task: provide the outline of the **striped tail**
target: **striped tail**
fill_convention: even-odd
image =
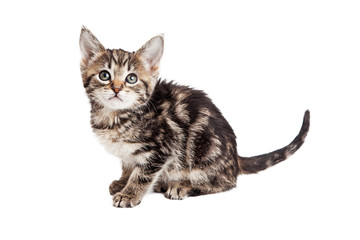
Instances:
[[[238,157],[238,161],[240,169],[239,174],[247,174],[256,173],[274,165],[285,160],[297,151],[303,144],[309,130],[310,122],[310,113],[308,109],[304,114],[303,123],[300,132],[290,144],[282,148],[269,153],[257,156],[249,157]]]

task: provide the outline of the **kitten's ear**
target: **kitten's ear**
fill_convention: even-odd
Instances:
[[[81,30],[80,38],[79,43],[81,52],[81,56],[82,60],[81,64],[83,64],[86,66],[90,59],[95,55],[106,49],[103,46],[99,41],[87,28],[83,26]]]
[[[163,34],[156,36],[151,39],[143,46],[136,52],[136,54],[142,61],[147,70],[152,74],[150,75],[157,76],[158,72],[161,58],[163,54],[164,44],[164,39]]]

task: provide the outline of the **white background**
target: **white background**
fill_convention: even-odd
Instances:
[[[0,64],[1,68],[0,99],[0,239],[231,239],[359,239],[359,190],[360,176],[359,138],[360,130],[359,95],[360,33],[360,9],[355,1],[284,1],[147,1],[2,1],[0,5]],[[172,202],[159,194],[148,194],[137,208],[129,209],[114,209],[107,186],[120,176],[120,161],[104,151],[92,133],[89,122],[89,104],[80,79],[78,38],[82,24],[86,25],[106,47],[134,51],[154,35],[165,33],[165,48],[161,71],[162,77],[206,91],[228,120],[237,134],[239,154],[243,156],[257,155],[282,147],[290,142],[300,129],[303,114],[306,109],[311,110],[311,127],[307,140],[301,149],[287,161],[258,174],[239,177],[237,188],[229,192]]]

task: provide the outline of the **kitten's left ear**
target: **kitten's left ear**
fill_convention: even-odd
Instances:
[[[161,58],[163,54],[164,44],[164,39],[163,34],[161,34],[151,39],[143,46],[136,52],[136,54],[142,61],[145,67],[153,76],[157,76],[158,74],[159,67]]]

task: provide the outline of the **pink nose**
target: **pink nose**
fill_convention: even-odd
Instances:
[[[117,94],[118,93],[121,91],[124,85],[120,83],[114,82],[111,87],[113,91]]]
[[[120,88],[112,88],[113,90],[116,94],[120,92],[119,91],[122,89]]]

